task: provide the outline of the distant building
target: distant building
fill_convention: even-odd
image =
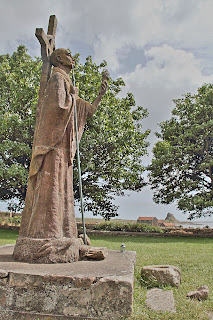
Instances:
[[[158,219],[155,217],[140,217],[137,219],[137,223],[143,223],[148,224],[154,226],[158,226]]]
[[[175,224],[170,222],[162,222],[164,221],[160,222],[160,220],[157,222],[159,222],[159,226],[162,227],[171,228],[175,227]]]

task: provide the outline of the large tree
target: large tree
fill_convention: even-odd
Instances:
[[[176,202],[179,209],[189,214],[189,219],[209,215],[213,213],[213,114],[213,84],[207,84],[197,89],[197,94],[192,95],[189,93],[185,95],[181,99],[173,100],[176,105],[172,111],[172,115],[171,119],[160,123],[160,128],[161,132],[156,135],[162,140],[158,141],[153,149],[153,157],[151,165],[149,166],[150,174],[149,173],[151,187],[154,191],[154,202],[159,203],[168,204],[172,202]]]
[[[0,84],[1,88],[0,97],[0,182],[0,199],[8,201],[9,209],[12,208],[13,200],[15,200],[14,205],[17,204],[23,205],[26,192],[26,188],[32,147],[36,108],[38,97],[38,86],[40,75],[41,64],[38,58],[34,60],[27,54],[25,46],[21,46],[11,56],[8,54],[0,56]]]
[[[142,157],[147,151],[148,144],[146,140],[150,130],[142,132],[142,121],[147,115],[147,110],[136,106],[133,95],[129,93],[123,99],[118,96],[124,83],[121,78],[114,80],[110,78],[108,91],[101,103],[96,114],[88,121],[81,141],[80,148],[84,198],[86,209],[93,211],[94,215],[100,214],[106,219],[117,215],[117,208],[113,203],[114,195],[124,195],[125,190],[140,191],[145,184],[143,176],[144,168],[142,162]],[[20,46],[14,54],[0,56],[0,83],[1,87],[0,102],[1,107],[0,112],[1,117],[0,130],[0,200],[8,200],[10,208],[23,206],[26,192],[28,172],[30,161],[39,85],[41,63],[40,59],[32,59],[24,46]],[[96,96],[102,78],[101,73],[106,66],[105,61],[99,65],[93,63],[91,57],[87,58],[85,64],[79,64],[79,55],[76,55],[76,66],[75,70],[76,84],[79,88],[79,96],[88,101],[92,102]],[[77,169],[74,165],[74,187],[75,199],[79,200]]]

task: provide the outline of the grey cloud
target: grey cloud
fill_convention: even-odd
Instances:
[[[209,14],[213,5],[208,1],[197,1],[195,5],[193,0],[186,1],[180,0],[167,1],[159,0],[150,0],[149,2],[140,0],[132,0],[131,2],[126,0],[92,0],[88,1],[82,0],[76,1],[72,0],[68,1],[44,0],[32,1],[26,0],[12,1],[4,1],[2,16],[0,20],[1,37],[0,50],[5,53],[16,49],[17,44],[34,44],[31,53],[36,48],[34,36],[34,31],[36,27],[42,27],[46,30],[49,15],[56,14],[58,18],[59,22],[57,34],[57,45],[65,47],[73,47],[73,43],[76,44],[80,41],[86,43],[91,49],[98,63],[105,58],[114,69],[119,69],[120,65],[120,52],[128,46],[142,49],[148,45],[167,43],[179,47],[183,46],[189,49],[191,45],[194,48],[199,47],[202,42],[203,49],[209,42],[210,30],[212,30],[212,20]],[[79,51],[76,45],[74,47]]]

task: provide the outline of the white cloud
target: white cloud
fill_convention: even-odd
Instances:
[[[149,2],[141,0],[134,0],[130,2],[125,0],[119,1],[110,0],[106,2],[94,0],[88,3],[81,12],[80,5],[75,7],[69,20],[74,22],[77,16],[81,23],[78,31],[81,38],[85,41],[92,44],[94,51],[94,57],[99,62],[105,58],[113,70],[118,70],[120,61],[119,53],[129,46],[140,48],[166,43],[177,48],[193,49],[209,47],[209,41],[210,35],[213,25],[211,14],[213,7],[213,2],[206,0],[199,1],[187,0],[189,1],[179,0],[166,1],[160,0],[150,0]]]
[[[213,82],[213,76],[203,76],[201,69],[201,63],[194,55],[183,50],[177,50],[167,45],[163,45],[160,47],[153,47],[145,52],[145,56],[148,58],[147,64],[143,66],[138,64],[133,72],[128,72],[122,76],[126,84],[125,91],[129,91],[134,93],[137,102],[145,107],[148,107],[151,115],[147,121],[152,128],[154,123],[156,124],[166,119],[169,115],[172,108],[172,99],[178,98],[183,94],[189,92],[195,92],[198,86],[199,86],[206,82]]]

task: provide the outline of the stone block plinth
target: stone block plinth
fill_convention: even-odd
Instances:
[[[181,273],[179,268],[175,266],[169,265],[153,265],[149,266],[144,266],[141,270],[141,275],[143,279],[154,283],[157,285],[162,285],[169,286],[167,285],[174,286],[179,287],[179,286],[181,282]]]
[[[99,261],[79,261],[74,263],[38,264],[14,261],[12,255],[14,246],[2,246],[0,249],[0,320],[33,319],[62,319],[66,320],[71,319],[118,319],[131,314],[133,305],[133,292],[135,252],[130,252],[121,253],[118,251],[110,251],[106,259]]]
[[[146,303],[147,307],[153,309],[154,311],[171,312],[176,312],[174,299],[173,292],[172,290],[167,290],[165,291],[161,289],[155,288],[153,288],[147,292],[145,303]]]

